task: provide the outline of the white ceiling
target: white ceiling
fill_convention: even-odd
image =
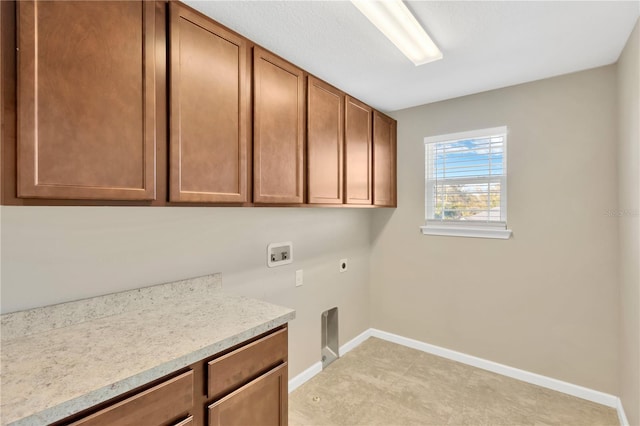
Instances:
[[[348,1],[208,1],[184,0],[187,4],[299,66],[378,109],[390,111],[615,63],[640,14],[640,1],[410,1],[406,3],[444,53],[443,60],[416,67]]]

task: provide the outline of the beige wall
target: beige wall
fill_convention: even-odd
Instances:
[[[616,172],[616,92],[615,65],[404,110],[392,114],[398,121],[398,209],[390,211],[375,211],[372,224],[371,284],[372,325],[377,328],[472,355],[613,394],[618,393],[618,351],[617,220],[604,214],[617,207]],[[508,125],[508,223],[514,234],[510,241],[421,235],[419,228],[424,222],[424,137],[496,126]]]
[[[621,392],[631,424],[638,424],[638,216],[615,217],[607,212],[638,210],[638,27],[618,66],[610,66],[395,112],[398,122],[398,210],[253,208],[184,208],[0,207],[1,308],[3,313],[222,271],[225,289],[297,309],[297,318],[290,325],[290,373],[292,377],[319,360],[321,311],[339,305],[341,345],[370,326],[617,395]],[[509,126],[509,226],[515,233],[509,241],[420,235],[424,215],[423,137],[502,125]],[[294,264],[269,270],[265,264],[266,244],[290,239],[294,241]],[[305,286],[294,288],[294,270],[304,269]],[[337,264],[342,257],[350,258],[348,273],[339,274]],[[615,149],[618,129],[621,138],[619,159]],[[623,286],[619,294],[618,269]]]
[[[297,318],[290,324],[290,372],[291,378],[320,359],[320,314],[333,306],[339,306],[341,345],[369,327],[368,279],[370,211],[348,209],[238,208],[167,208],[21,207],[3,206],[1,210],[2,276],[2,313],[218,272],[223,272],[223,287],[230,291],[256,297],[296,309]],[[294,244],[294,264],[274,268],[266,267],[266,247],[269,242],[290,241]],[[304,286],[294,286],[296,269],[304,269]],[[338,265],[341,258],[349,258],[349,271],[339,274]]]
[[[640,425],[640,243],[640,105],[640,22],[639,20],[618,62],[618,106],[619,128],[618,176],[619,188],[618,210],[621,214],[618,218],[619,246],[621,342],[620,351],[620,394],[626,414],[631,425]]]

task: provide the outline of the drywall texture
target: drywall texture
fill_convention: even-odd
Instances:
[[[618,116],[619,120],[618,181],[618,207],[615,219],[618,223],[619,247],[621,344],[620,349],[620,396],[630,425],[640,425],[640,249],[640,123],[640,22],[639,20],[618,62]]]
[[[2,206],[2,221],[2,312],[9,312],[214,273],[222,272],[223,289],[296,309],[296,319],[290,323],[290,377],[294,376],[320,359],[320,314],[327,309],[338,305],[340,320],[340,345],[345,343],[369,327],[368,265],[370,249],[370,211],[348,209],[222,208],[69,207],[16,207]],[[269,242],[293,241],[293,264],[273,268],[266,267],[266,247]],[[304,286],[295,288],[296,269],[304,269]],[[338,267],[341,258],[349,258],[349,271],[340,274]]]
[[[605,214],[617,206],[616,171],[616,67],[610,66],[394,112],[398,124],[398,209],[373,212],[371,268],[372,327],[612,394],[618,394],[618,348],[617,219]],[[508,225],[513,231],[513,238],[506,240],[421,235],[419,227],[424,224],[424,137],[508,125]]]

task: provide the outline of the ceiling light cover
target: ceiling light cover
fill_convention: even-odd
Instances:
[[[442,53],[406,6],[401,0],[350,0],[358,9],[417,66],[441,59],[443,57]]]

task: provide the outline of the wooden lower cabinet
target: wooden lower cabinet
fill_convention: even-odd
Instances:
[[[129,426],[146,424],[147,425],[164,425],[189,424],[179,421],[192,410],[194,402],[194,374],[191,370],[149,389],[72,423],[71,426]]]
[[[288,375],[287,353],[288,347],[288,328],[282,328],[213,359],[207,363],[207,393],[212,402],[208,407],[208,426],[245,426],[249,425],[262,426],[287,426],[288,391],[287,387]]]
[[[287,329],[282,329],[241,347],[229,353],[208,362],[207,369],[207,391],[209,398],[219,398],[224,396],[263,373],[287,360]]]
[[[55,426],[200,426],[208,425],[223,426],[288,426],[288,330],[286,325],[249,340],[213,356],[190,365],[186,371],[180,371],[95,407],[53,424]]]
[[[208,420],[208,426],[245,426],[250,425],[287,426],[288,403],[287,384],[287,363],[284,363],[261,376],[209,406]]]

